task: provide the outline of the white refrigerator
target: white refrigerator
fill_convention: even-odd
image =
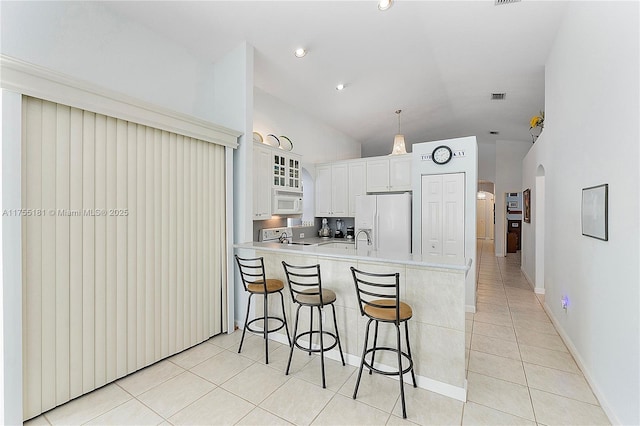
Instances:
[[[368,231],[371,237],[373,249],[385,252],[396,252],[411,253],[411,194],[406,192],[401,194],[369,195],[357,195],[355,201],[356,207],[355,230],[359,246],[367,245],[366,234],[357,232],[363,229]]]

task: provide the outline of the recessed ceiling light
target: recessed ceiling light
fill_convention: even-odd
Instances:
[[[336,90],[341,91],[345,88],[345,85],[341,83],[336,86]]]
[[[307,51],[303,48],[297,48],[294,53],[296,57],[300,58],[304,57],[307,53]]]
[[[378,8],[380,11],[384,11],[389,9],[392,5],[393,4],[393,0],[379,0],[378,3]]]

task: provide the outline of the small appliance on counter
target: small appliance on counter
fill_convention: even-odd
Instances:
[[[336,224],[336,229],[335,233],[334,238],[344,238],[343,226],[343,222],[342,219],[337,219]]]
[[[350,226],[346,228],[346,239],[350,239],[350,240],[354,239],[355,234],[354,227],[352,226]]]
[[[322,220],[322,226],[320,230],[319,231],[319,237],[324,238],[330,238],[331,236],[331,230],[328,225],[328,221],[325,217]]]

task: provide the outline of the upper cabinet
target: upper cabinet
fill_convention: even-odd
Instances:
[[[275,188],[302,191],[301,176],[301,157],[298,155],[290,153],[285,153],[276,149],[271,149],[272,153],[273,177],[272,181]]]
[[[366,194],[366,186],[367,170],[366,161],[362,160],[361,161],[349,162],[348,165],[348,206],[349,217],[355,217],[356,213],[355,200],[355,196]]]
[[[348,168],[347,164],[341,163],[333,164],[317,165],[316,170],[316,216],[329,217],[345,217],[349,215],[349,199],[348,176]]]
[[[261,144],[254,144],[253,160],[254,164],[253,171],[254,175],[253,186],[253,218],[261,220],[271,218],[271,205],[272,169],[271,165],[272,157],[272,149]]]
[[[385,157],[377,157],[366,160],[367,168],[366,174],[367,178],[366,183],[366,191],[371,193],[388,192],[408,191],[412,190],[411,179],[411,172],[412,158],[410,154]]]
[[[300,192],[302,191],[301,168],[301,156],[262,144],[255,143],[253,149],[253,171],[254,175],[253,186],[253,219],[258,220],[270,219],[272,215],[272,188]]]

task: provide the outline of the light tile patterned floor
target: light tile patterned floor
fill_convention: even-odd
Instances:
[[[408,420],[402,420],[397,381],[378,375],[364,375],[357,400],[351,399],[356,369],[327,359],[327,390],[321,387],[319,358],[296,351],[290,376],[284,376],[289,347],[270,342],[270,365],[263,364],[263,342],[258,336],[248,336],[242,354],[236,354],[240,333],[215,337],[202,344],[43,414],[26,423],[30,425],[48,424],[227,425],[315,424],[320,425],[354,424],[391,425],[407,424],[468,425],[563,425],[610,424],[579,369],[520,271],[520,254],[510,254],[505,258],[495,258],[491,241],[478,241],[478,313],[467,315],[468,403],[463,403],[425,390],[406,387]]]

